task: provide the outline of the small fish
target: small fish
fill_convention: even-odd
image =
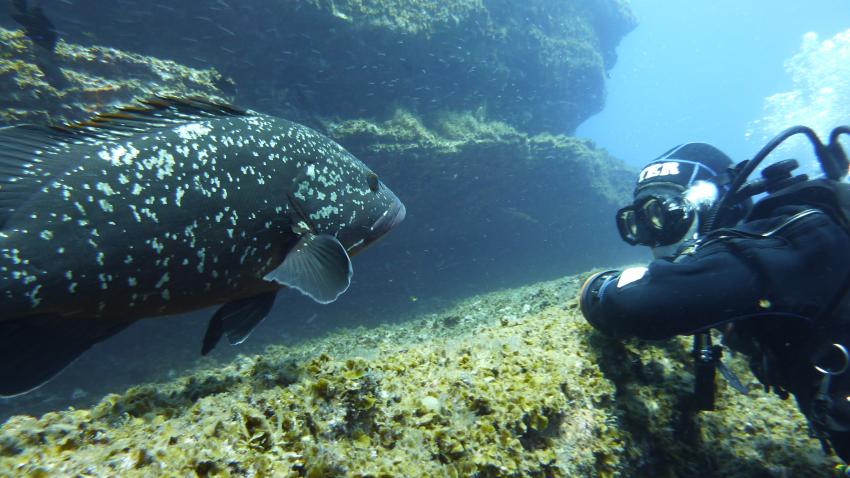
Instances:
[[[12,0],[13,11],[11,15],[14,20],[23,28],[26,35],[34,43],[49,51],[53,51],[58,40],[58,35],[55,27],[51,21],[49,20],[40,6],[29,7],[26,0]]]
[[[518,209],[513,207],[508,207],[504,208],[501,208],[501,211],[507,215],[520,220],[533,224],[539,224],[539,220],[538,220],[529,214]]]
[[[292,287],[321,303],[332,302],[349,287],[352,274],[350,258],[404,220],[406,208],[373,171],[332,140],[307,127],[286,120],[197,99],[157,98],[67,127],[16,126],[0,129],[0,396],[21,394],[43,384],[94,344],[117,333],[139,319],[184,312],[222,303],[211,319],[201,349],[206,355],[225,334],[232,345],[241,343],[270,310],[280,287]]]

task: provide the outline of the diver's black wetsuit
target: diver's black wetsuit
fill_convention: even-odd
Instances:
[[[617,271],[601,284],[592,300],[583,300],[582,308],[588,321],[598,329],[612,336],[662,339],[732,324],[733,334],[727,334],[732,347],[750,355],[754,373],[764,382],[794,395],[802,412],[811,418],[811,404],[821,378],[812,365],[812,351],[824,337],[815,338],[815,324],[831,320],[826,342],[840,342],[850,349],[850,318],[846,307],[831,308],[847,286],[850,275],[850,236],[839,224],[833,204],[812,204],[811,198],[821,196],[799,188],[759,202],[745,221],[733,229],[718,230],[708,235],[674,259],[652,261],[643,277],[626,284]],[[832,399],[830,436],[833,447],[845,461],[850,460],[850,370],[832,379],[829,392]]]

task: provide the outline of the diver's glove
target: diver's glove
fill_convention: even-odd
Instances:
[[[609,270],[594,274],[587,279],[582,287],[579,300],[580,310],[587,321],[597,329],[603,329],[599,320],[601,299],[604,293],[604,289],[611,284],[616,282],[620,276],[621,271],[617,270]]]

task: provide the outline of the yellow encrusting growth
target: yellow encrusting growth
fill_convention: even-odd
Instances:
[[[660,346],[636,342],[623,344],[597,335],[579,315],[575,296],[581,277],[569,278],[468,299],[449,309],[397,325],[342,331],[291,348],[270,346],[262,356],[242,357],[221,368],[201,370],[168,384],[135,386],[122,395],[109,395],[91,410],[71,410],[47,414],[41,418],[13,417],[0,430],[0,476],[143,476],[420,477],[464,477],[685,476],[751,476],[785,470],[791,476],[816,476],[830,467],[815,441],[807,438],[792,404],[758,392],[742,398],[721,385],[717,412],[693,416],[682,407],[690,391],[688,340],[674,340]],[[754,382],[737,359],[732,365],[747,383]]]
[[[4,92],[3,107],[0,111],[0,123],[7,124],[31,123],[36,124],[52,123],[57,124],[89,119],[91,113],[109,111],[116,106],[131,103],[134,99],[169,93],[175,96],[203,96],[212,100],[223,102],[231,99],[216,87],[216,82],[223,77],[215,69],[193,69],[174,62],[121,51],[103,46],[85,46],[68,43],[60,38],[50,62],[55,64],[57,78],[48,77],[39,67],[40,52],[21,30],[8,30],[0,27],[0,89]],[[116,151],[112,153],[116,161],[126,154],[131,156],[139,151]]]

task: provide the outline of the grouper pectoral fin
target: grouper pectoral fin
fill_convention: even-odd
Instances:
[[[37,316],[0,322],[0,396],[9,397],[25,393],[43,385],[95,344],[117,333],[127,327],[132,322],[117,322],[100,319],[89,319],[54,316]]]
[[[203,340],[201,354],[206,355],[216,346],[222,336],[226,334],[231,345],[236,345],[244,342],[257,325],[267,316],[273,305],[276,295],[276,290],[255,296],[230,302],[219,308],[210,321]]]
[[[349,287],[353,273],[350,259],[343,245],[333,236],[325,234],[315,235],[306,233],[290,251],[279,266],[263,278],[268,281],[273,281],[286,286],[294,288],[307,295],[316,301],[323,304],[332,302]]]

